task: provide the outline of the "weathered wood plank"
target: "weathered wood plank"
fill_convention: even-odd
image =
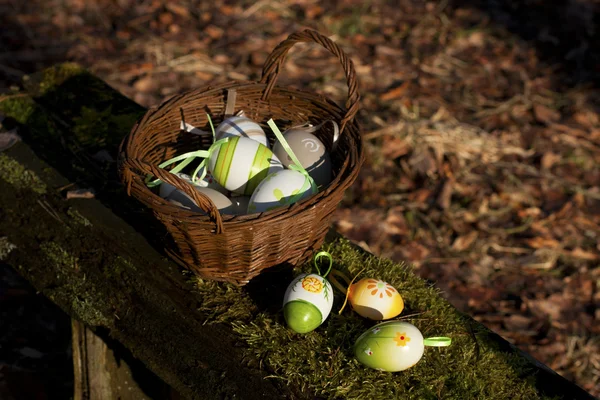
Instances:
[[[71,315],[90,326],[107,328],[112,337],[122,343],[170,385],[189,398],[219,398],[243,394],[245,398],[269,398],[282,396],[280,392],[256,370],[245,367],[241,354],[235,350],[235,338],[228,327],[217,325],[205,326],[203,315],[193,312],[195,299],[190,286],[176,267],[153,249],[141,236],[96,200],[65,201],[55,190],[69,182],[36,157],[26,144],[20,143],[0,156],[2,173],[15,161],[37,175],[42,183],[37,192],[4,184],[0,194],[0,234],[15,248],[3,260],[12,265],[40,291]]]
[[[74,368],[74,400],[101,400],[110,399],[133,400],[173,400],[178,398],[176,393],[167,385],[131,356],[130,352],[118,343],[102,337],[79,321],[72,319],[72,348]]]

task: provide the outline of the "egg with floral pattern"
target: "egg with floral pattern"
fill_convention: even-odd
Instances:
[[[354,347],[354,353],[356,358],[363,364],[371,368],[389,372],[403,371],[415,365],[422,358],[425,346],[423,337],[419,329],[410,323],[397,321],[389,321],[377,325],[362,334],[357,340]]]
[[[322,324],[329,315],[333,305],[333,292],[331,284],[322,276],[315,274],[302,274],[295,278],[286,290],[283,303],[285,320],[289,328],[298,333],[306,333],[312,331]]]
[[[374,320],[384,320],[393,318],[400,314],[405,306],[402,298],[396,289],[388,283],[381,280],[369,278],[365,278],[350,286],[348,296],[348,300],[354,310],[361,316]]]

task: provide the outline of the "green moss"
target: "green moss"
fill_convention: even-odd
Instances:
[[[296,334],[287,328],[281,312],[258,309],[248,289],[210,281],[198,280],[196,285],[203,298],[198,309],[210,315],[208,322],[228,322],[244,342],[249,359],[256,359],[261,367],[268,371],[270,378],[280,380],[286,385],[298,388],[308,396],[317,395],[325,398],[370,399],[400,398],[405,399],[541,399],[532,378],[523,379],[531,374],[531,364],[524,358],[514,353],[502,351],[487,329],[460,313],[440,296],[439,291],[415,275],[408,266],[359,252],[347,240],[338,240],[322,247],[333,255],[335,268],[352,277],[364,268],[363,276],[377,277],[394,285],[402,295],[406,306],[400,318],[417,326],[425,336],[450,336],[454,342],[449,348],[427,348],[424,356],[417,365],[403,372],[391,374],[370,369],[359,363],[353,356],[353,345],[360,335],[375,324],[360,317],[347,307],[340,316],[339,311],[344,297],[337,293],[333,311],[323,325],[308,334]],[[297,268],[295,273],[311,271],[312,264],[308,263]],[[279,297],[270,302],[282,301]]]
[[[9,242],[7,237],[0,237],[0,261],[2,261],[6,259],[10,253],[11,252],[15,249],[16,249],[16,245],[13,244]]]
[[[88,227],[92,226],[91,222],[77,211],[77,210],[73,208],[69,208],[66,213],[72,218],[73,222],[79,225],[84,225],[82,226]]]
[[[23,124],[27,122],[34,113],[36,106],[35,102],[32,98],[27,96],[21,97],[10,97],[0,102],[0,112],[6,116],[14,119],[19,123]]]
[[[232,322],[251,319],[253,315],[257,311],[256,306],[250,297],[239,288],[229,284],[196,278],[196,291],[201,294],[201,300],[198,306],[198,310],[202,312],[206,317],[206,323]]]
[[[24,77],[23,82],[26,90],[34,96],[41,96],[52,90],[64,82],[68,79],[88,72],[79,65],[74,63],[63,63],[46,69],[32,76]]]
[[[102,110],[99,110],[94,108],[82,107],[80,116],[74,117],[74,124],[73,132],[78,142],[85,147],[95,146],[102,147],[107,145],[106,139],[113,136],[113,132],[125,132],[132,127],[136,120],[139,114],[117,114],[113,112],[112,104]]]
[[[110,263],[106,263],[103,268],[104,274],[107,278],[112,279],[122,279],[122,274],[126,271],[133,271],[137,268],[128,260],[120,256],[117,256],[114,262]]]
[[[40,247],[42,251],[48,259],[59,271],[63,271],[66,273],[70,273],[74,270],[78,269],[77,262],[78,262],[78,258],[71,255],[59,245],[53,242],[49,242],[47,243],[42,243]]]
[[[4,153],[0,153],[0,179],[2,179],[20,190],[29,189],[38,194],[45,194],[47,190],[46,186],[40,178],[34,172],[27,169],[17,161]]]
[[[67,282],[57,293],[70,299],[72,311],[80,319],[93,326],[107,326],[110,321],[103,312],[99,309],[95,303],[88,299],[96,297],[91,293],[95,293],[96,288],[88,284],[84,274],[77,274],[80,268],[79,264],[79,259],[71,254],[58,244],[54,242],[47,242],[40,245],[40,249],[48,261],[52,264],[53,268],[57,273],[58,280],[64,280],[64,277],[68,277]],[[76,295],[79,293],[87,293],[90,295],[85,297]],[[55,294],[48,294],[51,298]]]
[[[102,312],[98,310],[95,303],[92,302],[85,298],[74,297],[71,306],[74,313],[83,321],[87,324],[93,326],[106,326],[111,322]]]

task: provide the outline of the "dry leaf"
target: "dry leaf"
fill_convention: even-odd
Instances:
[[[556,240],[551,238],[535,237],[530,239],[526,239],[525,242],[531,247],[536,249],[545,248],[555,248],[559,247],[560,243]]]
[[[451,179],[447,179],[437,199],[437,204],[443,209],[447,209],[450,207],[454,181]]]
[[[600,257],[598,254],[586,251],[578,247],[573,250],[567,253],[569,256],[581,259],[593,261],[598,260]]]
[[[533,109],[535,117],[538,121],[549,125],[559,120],[561,116],[559,112],[541,104],[534,104]]]
[[[181,5],[179,5],[174,2],[166,2],[165,4],[165,8],[174,13],[184,18],[188,18],[190,17],[190,13],[187,7],[185,7]]]
[[[596,126],[600,124],[600,119],[597,113],[590,110],[585,110],[577,112],[573,115],[574,120],[578,123],[588,128]]]
[[[403,207],[394,207],[388,211],[388,214],[385,221],[384,220],[383,229],[387,234],[396,235],[407,235],[409,231],[408,227],[405,220],[403,213],[404,209]]]
[[[159,84],[151,75],[147,75],[137,80],[133,85],[133,86],[137,91],[142,92],[149,93],[147,92],[152,92],[158,89]]]
[[[410,81],[405,81],[401,86],[393,88],[381,95],[381,100],[386,101],[397,99],[402,97],[410,85]]]
[[[413,263],[418,264],[418,262],[422,260],[429,255],[430,251],[424,246],[416,242],[409,242],[406,246],[402,248],[401,253],[403,254],[404,258]]]
[[[452,249],[456,251],[463,251],[467,249],[474,243],[478,236],[478,232],[474,230],[467,234],[457,237],[454,241],[452,245]]]
[[[384,144],[381,149],[382,154],[386,159],[390,159],[392,160],[402,156],[408,154],[412,147],[405,140],[395,137],[385,137]]]
[[[548,170],[555,164],[559,161],[560,161],[562,157],[552,152],[546,152],[542,157],[541,161],[541,165],[542,169],[547,170]]]
[[[75,199],[77,198],[90,199],[95,197],[95,192],[91,189],[78,189],[76,190],[71,190],[67,192],[66,197],[68,199]]]

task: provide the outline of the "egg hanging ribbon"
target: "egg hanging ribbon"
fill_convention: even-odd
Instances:
[[[308,188],[309,184],[313,195],[317,192],[317,186],[313,179],[303,167],[298,159],[287,142],[283,135],[272,119],[270,119],[267,123],[288,155],[289,155],[293,163],[288,168],[302,173],[305,177],[305,182],[298,194],[291,197],[290,202],[292,204],[299,200]]]
[[[423,342],[425,346],[434,347],[445,347],[450,346],[452,342],[451,338],[447,337],[432,337],[428,338],[425,338]]]
[[[404,302],[400,294],[393,286],[388,283],[378,279],[368,278],[364,278],[356,283],[354,283],[360,272],[350,281],[341,271],[333,270],[330,279],[333,285],[347,295],[342,307],[339,312],[341,314],[349,301],[353,310],[360,315],[367,318],[378,321],[393,318],[400,314],[404,308]],[[344,280],[348,285],[347,290],[332,276],[336,275]]]
[[[345,299],[343,304],[339,312],[340,315],[343,311],[348,301],[350,290],[349,290],[356,278],[364,271],[364,267],[359,273],[355,275],[353,279],[351,280],[344,274],[340,271],[336,270],[331,271],[331,275],[330,280],[335,287],[343,293],[345,294]],[[348,287],[344,288],[334,277],[336,275],[343,279],[347,283]]]
[[[314,256],[314,260],[313,260],[316,271],[317,270],[318,274],[324,278],[326,278],[332,269],[333,264],[333,260],[331,254],[326,251],[321,251]],[[323,257],[328,259],[329,263],[329,266],[325,274],[321,274],[320,268],[318,266],[317,262],[320,258],[324,258]]]

